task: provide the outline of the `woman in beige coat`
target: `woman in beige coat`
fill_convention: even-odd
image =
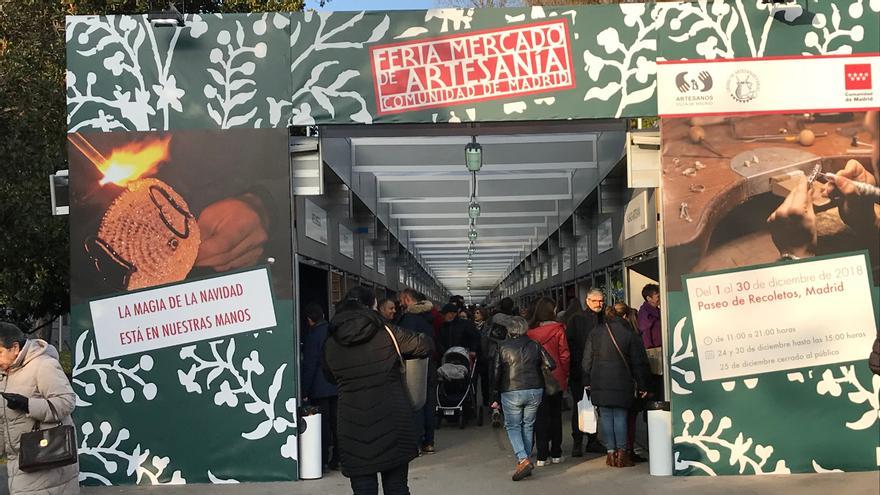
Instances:
[[[18,467],[18,454],[21,434],[32,430],[38,422],[43,430],[54,427],[60,422],[53,415],[48,404],[50,400],[64,424],[73,425],[71,414],[75,405],[75,394],[59,363],[57,350],[45,341],[37,339],[27,339],[15,325],[0,322],[0,391],[4,392],[0,402],[2,425],[0,429],[0,454],[7,455],[8,487],[11,495],[68,495],[79,494],[78,464],[65,466],[28,473],[22,472]]]

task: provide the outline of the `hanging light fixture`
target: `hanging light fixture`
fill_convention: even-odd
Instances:
[[[472,172],[480,171],[482,164],[482,147],[476,142],[476,136],[472,136],[472,142],[465,145],[465,161],[467,169]]]
[[[481,212],[481,206],[476,200],[472,200],[468,207],[468,215],[470,219],[475,219],[479,217]]]

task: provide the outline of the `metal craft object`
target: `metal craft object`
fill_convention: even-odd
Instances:
[[[736,155],[732,160],[730,165],[732,170],[746,179],[746,186],[747,196],[751,197],[771,191],[771,178],[775,176],[798,170],[802,171],[805,175],[811,174],[817,164],[821,166],[821,157],[809,152],[793,148],[769,147],[750,150]]]
[[[693,222],[693,220],[690,215],[689,212],[689,206],[687,202],[682,202],[680,205],[680,213],[679,217],[684,220],[688,222]]]

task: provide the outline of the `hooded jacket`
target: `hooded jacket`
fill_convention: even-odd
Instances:
[[[422,333],[433,338],[433,322],[434,318],[432,312],[434,308],[433,304],[429,301],[421,301],[408,306],[400,319],[398,324],[405,329],[414,332]]]
[[[401,466],[409,462],[417,455],[418,445],[414,417],[401,372],[399,359],[393,343],[385,328],[386,324],[376,312],[356,303],[350,303],[340,308],[330,324],[329,336],[323,349],[327,370],[338,385],[338,443],[342,473],[348,477],[372,474]],[[432,343],[429,336],[390,326],[404,358],[424,358],[432,352]]]
[[[434,317],[432,311],[434,307],[430,301],[421,301],[407,307],[399,322],[399,326],[409,331],[424,334],[434,340],[434,330],[433,323]],[[429,362],[428,383],[434,382],[438,360],[436,353],[432,353]]]
[[[529,338],[540,344],[547,352],[556,364],[555,370],[553,368],[552,374],[559,384],[563,392],[568,389],[568,379],[570,367],[570,353],[565,332],[565,327],[562,323],[556,322],[545,322],[539,326],[528,330],[527,334]]]
[[[73,425],[71,414],[75,406],[76,396],[58,361],[58,351],[44,340],[34,339],[26,342],[18,356],[4,375],[0,375],[0,391],[19,394],[29,398],[27,414],[7,408],[7,402],[1,399],[3,424],[0,430],[2,439],[0,453],[5,453],[7,457],[8,486],[11,495],[68,495],[80,493],[78,477],[79,467],[75,464],[29,473],[22,472],[18,467],[18,454],[21,434],[31,430],[38,422],[41,429],[50,429],[60,424]],[[55,419],[48,405],[50,400],[61,418]]]

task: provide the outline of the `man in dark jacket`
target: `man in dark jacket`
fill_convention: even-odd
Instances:
[[[598,326],[604,324],[604,293],[598,289],[591,289],[585,299],[587,312],[573,316],[566,327],[566,335],[571,355],[570,389],[574,403],[572,410],[571,422],[573,443],[572,452],[572,457],[583,457],[583,439],[584,433],[579,430],[577,414],[577,403],[583,398],[584,390],[582,379],[583,370],[579,370],[587,340],[591,332]],[[598,434],[587,434],[588,439],[586,448],[587,452],[596,453],[606,453],[605,447],[598,441]]]
[[[475,325],[469,320],[463,319],[458,316],[459,308],[454,304],[451,303],[444,306],[441,311],[445,321],[441,329],[439,346],[441,355],[450,348],[458,346],[466,348],[475,355],[480,353],[480,335]]]
[[[533,469],[529,456],[532,449],[532,440],[537,412],[543,396],[544,383],[543,368],[554,369],[555,364],[547,352],[536,342],[524,336],[529,327],[524,318],[500,314],[495,317],[496,323],[505,327],[510,338],[500,343],[492,365],[491,380],[493,401],[492,408],[496,409],[503,405],[505,425],[517,462],[512,479],[518,481],[530,475]]]
[[[303,401],[318,407],[322,415],[322,461],[330,469],[338,469],[339,462],[337,438],[337,406],[338,392],[336,386],[328,381],[321,370],[321,362],[328,331],[328,324],[325,320],[323,310],[319,304],[312,302],[305,306],[304,313],[308,327],[303,337],[302,382],[303,392]]]
[[[402,308],[403,314],[399,321],[399,326],[412,332],[423,334],[433,340],[433,303],[427,300],[425,296],[411,288],[407,288],[400,292],[399,299]],[[420,438],[420,454],[431,454],[435,453],[434,440],[434,419],[436,403],[436,375],[437,363],[433,355],[429,362],[425,405],[415,413],[416,425]]]

